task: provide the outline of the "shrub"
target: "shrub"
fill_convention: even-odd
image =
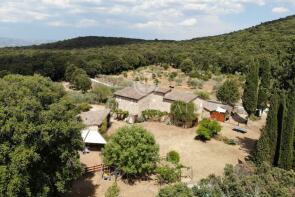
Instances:
[[[108,188],[105,194],[105,197],[119,197],[120,190],[117,184],[115,182],[113,185]]]
[[[110,109],[111,109],[112,112],[115,112],[118,108],[118,102],[113,98],[109,98],[106,103],[107,107]]]
[[[177,76],[178,75],[177,72],[173,72],[169,74],[169,76],[168,80],[170,81],[174,81],[174,80]]]
[[[198,136],[202,139],[205,140],[209,140],[214,136],[221,131],[221,127],[219,123],[216,121],[208,119],[203,119],[199,124],[197,131]]]
[[[175,164],[179,163],[180,159],[180,156],[178,152],[174,151],[169,151],[171,152],[168,152],[166,156],[166,160],[170,162]]]
[[[105,134],[107,132],[108,126],[107,119],[104,119],[102,122],[102,123],[99,130],[101,134]]]
[[[158,110],[150,109],[151,110],[146,110],[142,112],[142,117],[146,120],[159,120],[164,116],[168,115],[168,113],[166,112],[162,112]]]
[[[129,116],[129,112],[128,111],[120,110],[122,109],[118,109],[115,111],[116,117],[116,119],[119,120],[123,120]]]
[[[190,87],[194,89],[199,88],[201,89],[203,85],[203,81],[196,78],[192,78],[187,81],[189,82],[187,82]]]
[[[131,180],[145,176],[150,174],[155,171],[156,163],[159,159],[159,146],[157,145],[153,135],[143,128],[135,125],[131,126],[126,126],[119,129],[118,132],[111,136],[103,151],[103,160],[106,165],[111,166],[123,173],[124,178]]]
[[[177,125],[178,126],[186,126],[186,124],[191,123],[196,120],[197,117],[195,113],[195,106],[193,102],[187,103],[186,103],[182,101],[175,101],[171,106],[171,117],[173,124]]]
[[[158,182],[161,184],[167,184],[176,182],[180,180],[181,171],[180,168],[176,167],[171,167],[167,165],[162,165],[164,166],[157,167],[156,171],[157,175]]]
[[[208,92],[200,91],[198,92],[197,93],[198,97],[204,100],[209,100],[210,98],[210,96]]]
[[[92,91],[96,96],[97,101],[100,103],[106,103],[108,98],[112,97],[112,92],[111,88],[108,87],[103,85],[96,85],[93,89]]]
[[[194,196],[192,190],[185,185],[186,184],[180,183],[178,183],[174,185],[170,185],[165,187],[161,189],[160,190],[157,196],[158,197],[192,197]]]
[[[91,106],[87,103],[81,103],[77,105],[77,107],[80,112],[85,112],[90,110],[91,108]]]

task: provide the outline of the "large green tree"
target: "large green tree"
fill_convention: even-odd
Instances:
[[[19,196],[25,197],[36,196],[55,196],[66,191],[71,186],[71,182],[82,174],[82,167],[79,161],[79,157],[78,150],[82,149],[83,145],[80,134],[81,125],[76,118],[77,112],[74,105],[62,99],[65,93],[61,86],[52,82],[48,79],[38,76],[26,77],[14,75],[9,75],[0,80],[0,184],[0,196],[14,197]]]
[[[258,93],[259,75],[259,66],[256,61],[252,60],[249,66],[249,69],[246,78],[246,82],[244,87],[244,91],[242,99],[243,101],[243,105],[248,114],[250,115],[254,114],[257,108]]]
[[[233,79],[227,79],[223,84],[218,90],[216,95],[218,100],[229,105],[233,105],[237,102],[238,102],[241,96],[240,93],[239,87],[239,83],[237,80]]]
[[[155,170],[156,164],[159,158],[159,146],[157,145],[153,135],[143,128],[138,126],[126,126],[119,129],[117,133],[113,135],[105,147],[103,153],[104,158],[103,159],[105,164],[121,171],[124,177],[131,180],[132,179],[139,178],[143,176],[151,174]]]

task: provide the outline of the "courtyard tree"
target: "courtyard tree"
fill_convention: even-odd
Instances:
[[[259,75],[259,66],[256,61],[252,60],[249,66],[249,69],[246,78],[246,82],[244,87],[244,91],[242,99],[243,101],[243,105],[246,111],[249,115],[249,116],[254,114],[256,112],[257,106],[258,95]]]
[[[225,81],[222,86],[218,89],[217,94],[217,99],[224,103],[228,104],[233,106],[236,102],[238,102],[241,96],[240,93],[239,86],[239,82],[235,79],[229,79]]]
[[[176,101],[171,105],[170,116],[171,114],[171,119],[174,124],[178,126],[186,126],[186,124],[191,123],[195,120],[196,120],[197,117],[195,113],[195,104],[192,102],[187,103],[182,101]]]
[[[8,75],[0,80],[0,174],[0,196],[58,196],[68,190],[72,182],[82,174],[83,170],[81,163],[80,165],[78,150],[82,150],[83,144],[80,133],[82,126],[76,118],[77,112],[74,105],[68,101],[62,100],[65,93],[62,87],[46,78],[37,75],[35,76],[27,77],[16,75]]]
[[[156,163],[159,159],[159,146],[157,145],[153,135],[143,128],[138,126],[126,126],[119,129],[118,132],[113,135],[105,147],[103,151],[103,159],[105,164],[121,171],[124,177],[130,180],[143,177],[148,175],[155,171]]]

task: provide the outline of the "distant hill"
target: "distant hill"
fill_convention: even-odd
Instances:
[[[0,47],[9,47],[24,46],[30,45],[34,44],[32,42],[28,42],[20,39],[16,39],[8,38],[0,37]]]
[[[38,45],[32,47],[32,48],[43,49],[77,49],[90,48],[106,46],[118,45],[122,45],[145,42],[147,40],[139,39],[128,38],[118,37],[107,37],[91,36],[87,36],[85,37],[79,37],[51,43]]]

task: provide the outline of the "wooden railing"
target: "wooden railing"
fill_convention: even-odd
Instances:
[[[100,165],[91,166],[86,168],[86,171],[87,173],[92,172],[97,172],[109,170],[109,167],[103,164],[98,164]]]

